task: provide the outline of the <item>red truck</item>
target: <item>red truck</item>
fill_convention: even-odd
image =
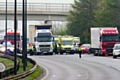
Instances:
[[[7,41],[12,42],[10,43],[14,44],[14,31],[12,30],[10,31],[8,31],[7,34]],[[21,37],[20,32],[17,31],[16,33],[18,33],[16,35],[17,43],[21,41]],[[6,36],[4,36],[4,41],[6,38]]]
[[[106,28],[91,28],[91,45],[90,52],[94,54],[94,56],[101,55],[107,55],[105,54],[110,55],[112,55],[112,53],[108,52],[108,49],[112,49],[115,43],[119,41],[119,36],[118,35],[119,33],[117,28],[115,27],[110,27]]]

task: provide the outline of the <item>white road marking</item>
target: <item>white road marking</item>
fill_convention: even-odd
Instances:
[[[3,72],[5,69],[5,67],[3,63],[0,63],[0,64],[3,68],[4,69],[0,70],[0,72]]]
[[[44,66],[40,65],[42,67],[46,70],[46,75],[40,80],[45,80],[47,77],[49,73],[48,69]]]

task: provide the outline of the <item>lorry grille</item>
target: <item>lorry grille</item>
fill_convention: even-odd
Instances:
[[[43,52],[49,52],[50,50],[50,48],[40,48],[40,51]]]
[[[107,48],[113,48],[114,46],[115,45],[108,44],[104,46]]]
[[[71,50],[71,48],[65,48],[65,50]]]
[[[50,47],[50,45],[39,45],[39,47]]]

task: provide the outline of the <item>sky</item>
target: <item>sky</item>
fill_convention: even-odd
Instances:
[[[26,0],[29,2],[32,2],[35,3],[33,2],[38,3],[74,3],[74,0]],[[14,0],[7,0],[9,2],[14,2]],[[17,2],[22,2],[24,0],[17,0]],[[6,0],[0,0],[0,2],[5,2]]]

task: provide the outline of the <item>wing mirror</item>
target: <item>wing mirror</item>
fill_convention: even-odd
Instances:
[[[34,37],[34,41],[36,41],[36,37]]]
[[[98,41],[101,41],[101,37],[100,35],[100,40]]]

